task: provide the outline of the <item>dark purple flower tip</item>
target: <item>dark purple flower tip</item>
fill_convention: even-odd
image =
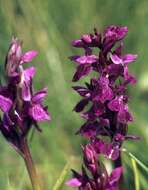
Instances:
[[[36,57],[38,54],[38,52],[34,50],[30,50],[32,51],[29,51],[22,55],[21,60],[21,64],[31,62],[35,56]]]
[[[16,71],[17,68],[20,62],[22,54],[22,50],[21,43],[17,38],[12,38],[12,40],[7,54],[5,64],[6,74],[7,72],[8,77],[13,76]]]
[[[76,40],[72,41],[72,46],[81,48],[84,47],[84,42],[80,39],[81,40]]]
[[[34,104],[29,110],[29,115],[36,121],[40,121],[51,120],[50,115],[46,112],[48,111],[44,110],[44,108],[39,104]]]
[[[5,113],[9,111],[12,105],[12,100],[1,95],[0,96],[0,109]]]
[[[107,69],[110,76],[111,77],[114,79],[115,77],[115,80],[118,76],[122,76],[124,71],[124,69],[122,65],[118,64],[112,64],[108,66]]]
[[[87,138],[95,137],[96,136],[96,132],[98,128],[98,123],[96,122],[87,122],[85,123],[84,123],[76,134],[81,134],[81,135],[86,137]]]
[[[125,138],[127,140],[140,140],[141,138],[139,136],[133,135],[126,135]]]
[[[71,88],[75,89],[74,90],[82,96],[88,98],[90,97],[90,92],[87,88],[79,86],[75,86]]]
[[[93,105],[92,110],[95,116],[99,116],[103,114],[105,110],[104,104],[98,101],[94,101],[96,102],[93,102]]]
[[[92,69],[91,65],[79,65],[77,68],[76,72],[73,77],[73,80],[71,81],[75,82],[79,80],[81,78],[89,74],[92,70]]]
[[[113,25],[112,25],[108,27],[107,28],[105,31],[105,35],[104,33],[105,38],[114,38],[112,39],[119,41],[117,40],[122,40],[124,38],[128,31],[128,29],[125,25],[125,27],[121,27]]]
[[[83,111],[83,110],[87,105],[89,101],[88,99],[83,99],[74,107],[74,111],[79,112]]]
[[[14,124],[7,113],[4,113],[2,122],[0,119],[0,128],[2,133],[9,134],[10,133],[12,129],[11,128]]]

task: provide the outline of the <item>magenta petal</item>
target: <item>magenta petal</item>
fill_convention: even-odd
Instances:
[[[103,89],[102,94],[103,99],[102,102],[106,100],[111,100],[113,98],[113,94],[112,89],[108,87],[109,88]]]
[[[8,98],[4,97],[5,96],[0,95],[0,109],[4,112],[8,112],[10,109],[12,105],[12,101]]]
[[[112,185],[118,182],[123,172],[123,167],[117,167],[119,168],[115,168],[112,172],[109,180],[109,184]]]
[[[30,101],[31,99],[31,94],[30,87],[29,83],[24,82],[22,85],[22,97],[24,101]]]
[[[66,182],[66,186],[67,185],[71,187],[80,187],[82,183],[76,178],[74,178],[70,179],[70,180]]]
[[[82,40],[76,40],[72,41],[72,46],[80,48],[83,47],[84,43],[83,44]]]
[[[36,121],[39,121],[50,120],[50,116],[49,115],[43,108],[40,104],[36,104],[32,106],[29,111],[30,116]]]
[[[47,88],[45,88],[41,90],[36,93],[35,94],[32,98],[32,101],[35,103],[41,103],[46,95],[47,95]]]
[[[111,144],[107,144],[106,147],[107,145],[106,152],[106,156],[110,159],[115,160],[119,157],[119,153],[120,153],[119,147],[115,147]]]
[[[87,43],[91,43],[92,41],[91,35],[89,34],[85,34],[82,36],[82,40]]]
[[[97,61],[97,57],[94,55],[89,55],[85,56],[81,56],[76,58],[75,61],[80,64],[91,64],[96,62]]]
[[[122,59],[124,63],[129,63],[135,61],[137,59],[137,55],[135,54],[127,54],[125,55],[124,55]]]
[[[35,56],[36,57],[38,54],[38,52],[34,50],[32,50],[27,52],[22,56],[21,61],[23,63],[31,62]]]
[[[121,106],[123,105],[123,101],[121,97],[116,97],[116,98],[109,102],[108,104],[108,108],[112,111],[119,111]]]
[[[115,64],[122,64],[123,62],[121,58],[120,58],[115,54],[111,54],[110,59],[111,57],[112,62]]]
[[[124,78],[128,83],[135,84],[136,83],[136,79],[133,75],[129,74],[127,65],[124,69]]]
[[[121,27],[113,25],[112,25],[108,27],[107,28],[105,31],[105,37],[108,38],[112,38],[110,37],[115,38],[115,40],[119,40],[123,39],[128,31],[128,28],[126,27]]]
[[[23,72],[24,76],[24,80],[27,82],[28,80],[29,82],[31,78],[32,79],[35,74],[36,71],[34,67],[32,67],[25,69]]]

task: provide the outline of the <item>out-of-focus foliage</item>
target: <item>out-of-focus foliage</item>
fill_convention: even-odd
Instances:
[[[23,40],[25,49],[35,49],[39,51],[39,55],[34,62],[37,68],[37,74],[34,81],[37,90],[44,86],[48,86],[49,90],[49,94],[46,102],[49,106],[52,117],[52,121],[50,124],[46,123],[41,124],[43,131],[41,134],[37,133],[34,134],[31,146],[33,157],[37,165],[38,172],[40,176],[43,189],[52,189],[54,183],[62,171],[68,160],[71,160],[70,168],[75,168],[79,167],[81,150],[80,149],[81,137],[73,135],[83,121],[79,116],[72,111],[73,107],[79,98],[71,89],[72,84],[71,81],[75,66],[66,58],[74,53],[69,43],[73,39],[79,38],[81,34],[89,32],[95,27],[102,31],[105,26],[112,24],[127,25],[130,30],[126,39],[126,52],[137,53],[139,57],[137,62],[131,64],[130,70],[137,76],[138,82],[136,86],[128,90],[131,96],[131,108],[135,117],[135,122],[129,127],[130,132],[141,136],[141,141],[137,142],[129,142],[124,145],[128,150],[135,154],[138,159],[143,161],[148,166],[148,159],[147,153],[148,145],[148,67],[148,34],[147,30],[148,24],[147,20],[148,16],[148,0],[137,0],[105,0],[59,0],[55,1],[51,0],[0,0],[0,77],[2,82],[5,80],[3,75],[5,55],[7,51],[8,45],[13,35]],[[1,135],[0,142],[0,189],[7,190],[30,190],[30,183],[24,168],[24,163],[5,141]],[[125,171],[126,189],[134,190],[134,178],[131,163],[128,157],[123,155],[124,164],[126,169]],[[146,190],[148,177],[144,171],[138,167],[140,177],[140,186],[141,190]],[[64,186],[62,190],[70,189]]]

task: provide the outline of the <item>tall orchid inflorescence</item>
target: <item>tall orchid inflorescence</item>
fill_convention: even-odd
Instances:
[[[74,110],[77,112],[81,112],[81,115],[85,122],[77,132],[77,133],[89,139],[89,143],[83,147],[84,157],[84,164],[81,175],[73,170],[74,178],[66,183],[72,187],[76,187],[81,190],[118,190],[118,182],[122,172],[122,167],[120,157],[121,146],[124,140],[131,139],[137,139],[137,137],[132,135],[127,135],[128,127],[128,122],[134,121],[132,115],[129,111],[128,104],[129,98],[127,94],[127,84],[135,84],[136,80],[129,72],[128,68],[128,64],[136,60],[137,55],[131,54],[125,54],[124,56],[122,52],[123,48],[123,39],[128,31],[128,27],[121,27],[112,25],[112,26],[107,27],[103,34],[99,33],[95,28],[93,34],[85,34],[78,40],[73,41],[72,45],[77,48],[83,48],[85,55],[76,55],[69,58],[73,61],[77,63],[77,68],[73,78],[74,83],[83,77],[89,75],[92,71],[96,71],[96,77],[91,78],[90,82],[86,82],[84,86],[74,86],[73,88],[83,99],[75,106]],[[103,154],[107,158],[114,160],[116,167],[110,176],[108,176],[106,169],[98,159],[98,155]],[[85,168],[90,171],[91,177],[87,173]]]
[[[0,87],[0,108],[2,112],[0,119],[0,128],[1,132],[5,138],[20,154],[24,158],[26,163],[33,182],[34,189],[39,189],[39,188],[35,181],[35,173],[30,153],[28,147],[27,138],[28,132],[29,134],[30,129],[34,127],[40,131],[41,130],[38,126],[38,121],[50,120],[50,116],[47,110],[47,107],[43,105],[43,100],[47,93],[47,88],[44,88],[38,92],[34,92],[33,85],[33,78],[35,74],[35,68],[31,67],[24,69],[24,65],[29,62],[31,62],[33,58],[37,56],[38,53],[36,51],[32,50],[22,54],[22,43],[15,38],[13,38],[6,57],[5,66],[6,85]]]

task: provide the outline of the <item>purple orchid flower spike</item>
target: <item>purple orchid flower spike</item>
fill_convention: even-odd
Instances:
[[[136,136],[128,134],[128,123],[133,121],[133,117],[129,110],[128,103],[129,99],[127,93],[127,86],[136,83],[135,77],[129,73],[129,63],[136,61],[138,55],[129,53],[123,55],[123,46],[124,48],[123,40],[127,34],[128,30],[128,27],[123,27],[111,25],[104,30],[103,34],[99,33],[95,28],[94,33],[81,35],[81,38],[73,41],[72,45],[77,48],[82,48],[84,51],[84,55],[76,55],[70,57],[71,60],[76,63],[77,66],[76,71],[73,77],[73,82],[76,82],[82,78],[89,75],[93,70],[96,74],[95,77],[90,78],[90,82],[86,82],[84,86],[74,86],[73,89],[81,96],[81,100],[74,106],[74,111],[78,112],[85,121],[76,133],[86,137],[89,142],[83,149],[84,155],[84,164],[86,168],[90,172],[93,177],[92,178],[88,175],[84,178],[83,172],[80,174],[74,175],[74,178],[68,184],[79,189],[88,190],[118,190],[118,182],[122,172],[121,153],[122,146],[125,140],[138,140]],[[101,182],[104,180],[98,177],[96,182],[96,176],[102,175],[99,173],[100,164],[94,160],[100,155],[104,155],[105,158],[113,160],[115,167],[110,177],[108,174],[105,183]]]
[[[23,65],[27,63],[32,61],[37,55],[37,51],[33,50],[29,51],[25,53],[22,53],[22,44],[17,38],[13,38],[8,51],[6,58],[5,64],[6,82],[6,86],[0,86],[0,110],[3,112],[0,116],[0,130],[5,138],[23,158],[25,162],[32,184],[34,190],[40,190],[40,186],[38,183],[36,172],[31,156],[28,145],[27,137],[30,130],[34,128],[41,132],[41,130],[38,125],[38,122],[43,121],[50,121],[50,115],[48,112],[47,106],[44,106],[43,100],[47,94],[47,87],[35,93],[33,91],[33,78],[37,70],[33,67],[29,67],[24,70]]]
[[[1,116],[0,127],[1,132],[10,143],[15,146],[15,148],[21,153],[21,139],[25,139],[30,129],[34,126],[36,127],[38,121],[50,120],[50,116],[46,108],[43,104],[43,100],[47,93],[47,88],[44,89],[34,94],[32,88],[32,80],[34,76],[36,71],[34,67],[30,67],[25,69],[23,68],[23,64],[29,62],[33,60],[33,58],[37,56],[37,51],[32,50],[22,54],[22,44],[17,38],[13,38],[6,57],[5,68],[7,80],[7,85],[0,87],[0,108],[3,113]]]
[[[73,178],[67,181],[66,184],[71,187],[76,188],[77,188],[80,190],[118,190],[118,186],[119,180],[123,171],[123,168],[121,167],[116,168],[112,171],[111,175],[108,175],[108,173],[104,166],[101,162],[98,161],[98,157],[96,152],[92,145],[89,144],[84,147],[83,148],[83,153],[84,157],[83,158],[85,166],[82,167],[82,172],[80,173],[75,172],[77,171],[72,170],[73,172]],[[91,175],[88,174],[89,171]]]
[[[129,84],[134,84],[137,80],[128,72],[128,63],[135,61],[138,56],[133,54],[128,54],[122,55],[123,45],[123,39],[126,35],[128,31],[127,27],[121,27],[112,25],[106,29],[103,35],[102,35],[95,30],[95,34],[87,34],[82,36],[81,39],[77,40],[72,43],[74,47],[83,48],[85,52],[85,55],[77,56],[72,56],[71,59],[77,63],[81,69],[77,68],[77,70],[74,76],[74,81],[76,81],[88,74],[93,70],[98,73],[98,78],[92,78],[89,83],[86,84],[86,87],[76,86],[72,88],[82,97],[82,100],[75,106],[74,110],[77,112],[82,112],[81,115],[83,118],[87,120],[82,126],[78,133],[91,138],[100,135],[104,135],[109,137],[113,141],[114,137],[117,133],[121,133],[121,135],[126,136],[127,130],[127,123],[133,121],[133,117],[128,108],[128,100],[126,92],[127,86]],[[98,48],[98,55],[92,53],[94,48]],[[107,121],[107,124],[103,125],[102,121]],[[115,49],[114,46],[119,43],[119,44]],[[89,48],[89,55],[87,53]]]

